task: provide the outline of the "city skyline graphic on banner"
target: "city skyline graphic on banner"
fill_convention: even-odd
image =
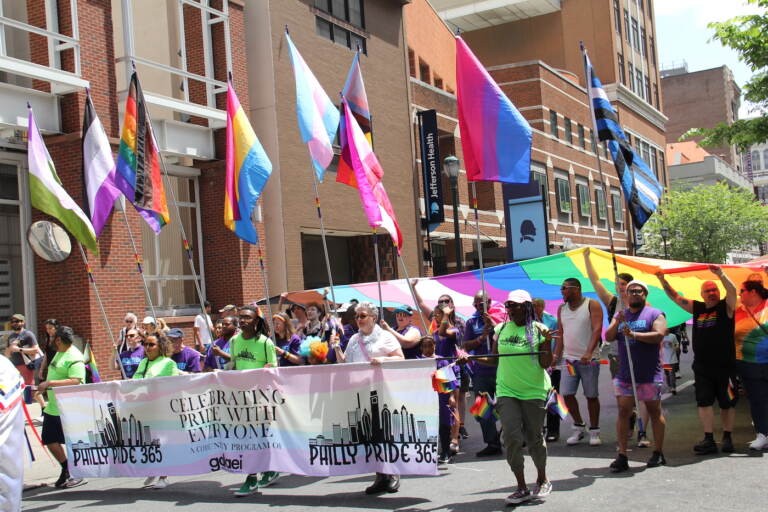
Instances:
[[[103,407],[99,405],[100,418],[94,420],[96,429],[87,431],[87,441],[81,440],[71,445],[73,449],[108,448],[161,446],[158,438],[152,438],[152,432],[149,425],[144,424],[132,414],[128,417],[119,417],[119,413],[113,402],[107,402],[107,415],[105,415]]]

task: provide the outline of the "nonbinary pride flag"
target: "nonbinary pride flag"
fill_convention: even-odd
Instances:
[[[228,81],[227,99],[226,164],[224,219],[225,226],[246,242],[253,244],[258,243],[258,235],[251,218],[252,212],[272,172],[272,165],[257,137],[242,107],[231,83]]]
[[[287,31],[285,35],[288,44],[295,77],[296,89],[298,122],[303,142],[307,143],[317,178],[322,182],[325,170],[330,164],[334,155],[333,144],[339,124],[339,112],[327,95],[294,45]]]
[[[169,214],[160,166],[160,153],[154,136],[141,87],[135,70],[131,77],[125,109],[126,107],[118,153],[116,182],[121,191],[155,232],[159,233],[163,226],[170,222]]]
[[[382,182],[383,170],[361,129],[351,112],[345,99],[342,99],[347,136],[347,140],[344,149],[348,150],[358,186],[358,190],[363,208],[369,221],[369,225],[374,228],[381,227],[387,230],[399,252],[402,248],[403,240],[392,206]]]
[[[63,187],[55,169],[54,164],[48,152],[34,119],[32,108],[28,105],[28,160],[30,197],[32,206],[45,213],[55,218],[83,245],[95,254],[99,253],[95,231],[89,219]]]
[[[359,50],[355,55],[346,80],[342,95],[347,101],[350,109],[368,142],[372,148],[371,116],[359,62]],[[353,187],[357,186],[349,152],[347,147],[347,151],[342,151],[339,161],[336,181]],[[342,148],[346,148],[346,131],[343,108],[342,107],[339,135],[340,144]]]
[[[461,37],[456,37],[456,65],[458,114],[462,145],[468,181],[495,181],[511,183],[528,183],[530,178],[530,167],[532,131],[528,123],[503,92],[466,44]]]
[[[649,167],[629,144],[625,135],[618,122],[618,118],[591,64],[586,50],[582,48],[585,62],[591,111],[593,119],[593,129],[597,134],[599,140],[607,142],[635,228],[639,231],[658,207],[663,189]]]
[[[84,203],[86,213],[90,218],[98,238],[113,209],[115,201],[121,193],[115,181],[116,175],[116,169],[109,141],[95,110],[89,91],[87,91],[83,123],[82,143],[83,159],[83,178],[88,199]]]

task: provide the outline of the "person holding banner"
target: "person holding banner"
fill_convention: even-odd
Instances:
[[[240,333],[234,336],[230,342],[232,362],[235,370],[244,370],[278,366],[275,345],[269,337],[269,328],[258,307],[251,305],[244,305],[238,311],[240,327]],[[270,485],[279,477],[279,472],[267,471],[260,474],[249,474],[243,484],[233,495],[243,497],[257,492],[259,487],[266,487]]]
[[[296,334],[293,325],[287,315],[283,313],[273,314],[273,323],[275,331],[274,339],[276,344],[275,348],[279,361],[279,366],[297,366],[303,364],[302,358],[299,354],[302,341],[300,336]]]
[[[65,489],[75,487],[87,483],[84,479],[70,477],[67,462],[67,455],[64,447],[65,441],[57,400],[52,388],[62,386],[69,386],[82,384],[85,380],[86,371],[82,352],[72,344],[74,340],[74,333],[70,326],[60,326],[56,332],[54,342],[58,352],[50,362],[48,368],[47,379],[39,385],[39,392],[48,394],[48,404],[43,411],[42,441],[61,466],[61,473],[55,484],[56,488]]]
[[[350,363],[369,362],[375,366],[385,361],[403,360],[404,356],[400,345],[396,338],[378,325],[379,312],[377,307],[369,302],[361,302],[356,309],[356,319],[359,330],[350,340],[345,351],[341,350],[338,334],[334,333],[331,339],[331,346],[336,355],[337,363]],[[366,494],[395,493],[399,490],[400,482],[400,475],[389,475],[377,472],[374,483],[364,490]]]
[[[552,385],[547,370],[553,362],[551,343],[554,332],[536,320],[531,296],[527,291],[518,289],[510,292],[504,305],[511,321],[499,323],[494,326],[494,336],[491,355],[524,354],[538,351],[538,356],[521,355],[516,357],[489,357],[476,359],[479,363],[497,366],[496,395],[496,409],[502,425],[503,442],[506,450],[508,463],[517,481],[518,489],[506,498],[505,504],[515,505],[537,498],[544,498],[552,493],[552,485],[546,474],[547,450],[543,434],[543,429],[546,412],[546,399]],[[524,437],[538,474],[534,491],[529,489],[525,480],[523,450]],[[464,363],[467,358],[460,358],[459,362]]]
[[[219,319],[216,324],[219,329],[218,336],[209,349],[203,363],[203,371],[208,372],[220,369],[225,369],[227,365],[231,360],[230,347],[231,340],[236,334],[238,330],[238,320],[236,316],[228,315]]]

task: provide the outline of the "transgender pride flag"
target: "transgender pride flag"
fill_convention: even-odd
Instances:
[[[532,130],[527,122],[503,92],[466,44],[460,37],[456,37],[456,62],[458,114],[462,145],[468,181],[497,181],[511,183],[529,183]]]
[[[332,144],[339,126],[339,120],[340,114],[315,77],[294,45],[287,31],[285,35],[289,48],[295,76],[296,88],[298,122],[303,142],[307,143],[317,178],[322,183],[325,170],[331,163],[334,153]]]

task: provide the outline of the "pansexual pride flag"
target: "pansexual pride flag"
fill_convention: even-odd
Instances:
[[[341,151],[348,151],[356,179],[359,195],[370,226],[374,228],[382,227],[387,230],[399,252],[402,248],[403,240],[394,211],[382,182],[383,170],[360,127],[351,112],[348,103],[342,99],[347,139]]]
[[[349,108],[356,120],[368,142],[372,146],[372,131],[371,116],[359,62],[359,50],[355,55],[346,80],[342,95],[347,101]],[[343,108],[339,130],[339,141],[343,149],[339,161],[336,181],[357,188],[357,184],[347,144],[347,136]]]
[[[118,154],[116,182],[121,191],[155,232],[159,233],[163,226],[170,222],[169,214],[161,172],[160,155],[156,140],[154,136],[141,87],[135,70],[131,78],[126,104],[126,108]]]
[[[228,81],[227,99],[226,164],[224,219],[225,226],[246,242],[253,244],[258,243],[258,235],[250,216],[272,172],[272,165],[257,137],[242,107],[231,83]]]
[[[461,37],[456,37],[456,65],[458,113],[460,133],[468,181],[495,181],[511,183],[529,183],[532,130],[527,122],[472,52]]]
[[[317,178],[322,182],[325,170],[331,162],[334,156],[333,143],[339,124],[339,112],[327,95],[296,48],[287,32],[285,36],[288,44],[295,76],[296,89],[298,122],[303,142],[307,143]]]

